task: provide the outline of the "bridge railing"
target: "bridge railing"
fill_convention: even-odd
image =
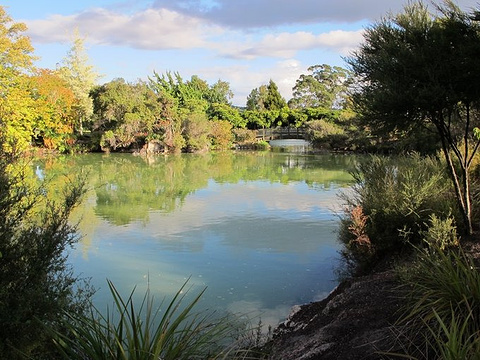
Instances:
[[[257,130],[257,136],[256,134],[257,139],[269,140],[280,139],[305,139],[306,131],[305,127],[277,127],[271,128],[261,129]]]

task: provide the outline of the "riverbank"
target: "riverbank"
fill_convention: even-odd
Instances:
[[[325,299],[321,301],[294,307],[291,314],[287,320],[275,329],[273,338],[266,346],[270,360],[332,360],[345,359],[354,360],[399,359],[392,354],[404,354],[406,350],[402,344],[399,328],[394,325],[402,314],[405,295],[399,287],[400,283],[393,266],[386,266],[367,275],[343,281]],[[474,240],[462,243],[462,249],[473,261],[477,269],[480,267],[480,242],[477,236]]]
[[[401,298],[398,293],[398,283],[393,270],[383,270],[366,276],[344,281],[332,291],[328,297],[321,301],[295,307],[287,320],[276,329],[273,338],[267,345],[270,352],[269,359],[323,360],[338,359],[386,359],[379,351],[394,351],[394,345],[391,340],[393,332],[392,326],[398,318],[398,312],[401,307]]]

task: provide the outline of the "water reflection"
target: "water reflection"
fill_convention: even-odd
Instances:
[[[262,321],[275,323],[285,316],[292,305],[311,301],[328,293],[335,285],[332,267],[337,251],[335,236],[338,221],[333,212],[338,208],[337,190],[352,184],[348,171],[356,162],[355,157],[339,155],[308,156],[266,152],[262,153],[226,153],[199,155],[162,156],[146,159],[126,154],[72,156],[38,162],[33,165],[48,177],[63,173],[76,173],[88,171],[90,190],[73,220],[81,219],[79,227],[83,237],[70,259],[76,271],[92,279],[93,285],[100,289],[94,301],[101,307],[108,302],[105,279],[111,279],[120,291],[128,294],[135,285],[140,293],[148,286],[161,297],[175,293],[189,276],[194,289],[209,286],[202,302],[205,307],[240,312],[262,313]]]

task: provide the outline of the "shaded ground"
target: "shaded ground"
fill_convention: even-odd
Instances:
[[[398,329],[393,326],[401,313],[402,303],[402,294],[398,287],[400,285],[393,270],[381,270],[365,276],[342,282],[327,298],[322,301],[295,307],[287,320],[276,329],[272,340],[266,345],[270,353],[268,360],[313,360],[317,359],[326,360],[340,359],[353,360],[366,359],[370,360],[399,358],[384,353],[402,353],[403,349],[401,344],[393,340],[399,333]],[[480,267],[480,240],[464,243],[462,247],[474,260],[477,266]]]
[[[397,319],[401,301],[393,271],[389,270],[343,282],[325,299],[321,301],[297,307],[287,320],[275,330],[275,334],[269,345],[271,352],[269,359],[279,360],[284,359],[307,360],[320,359],[324,360],[335,359],[386,359],[378,351],[392,351],[392,325]]]

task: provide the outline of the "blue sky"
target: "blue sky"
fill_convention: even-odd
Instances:
[[[299,76],[306,73],[309,66],[320,64],[347,66],[341,58],[349,55],[362,40],[362,32],[364,28],[390,11],[399,12],[406,2],[395,0],[154,0],[83,0],[79,1],[51,0],[4,0],[0,3],[15,21],[26,23],[36,54],[40,59],[37,63],[38,67],[53,68],[62,61],[71,45],[75,28],[84,39],[90,62],[101,76],[99,84],[121,77],[128,81],[144,79],[156,72],[178,71],[185,80],[195,74],[212,84],[219,79],[229,82],[234,95],[233,104],[243,106],[250,91],[272,79],[278,86],[283,96],[288,100],[291,96],[291,90]],[[477,0],[457,0],[457,4],[465,11],[479,6]]]

